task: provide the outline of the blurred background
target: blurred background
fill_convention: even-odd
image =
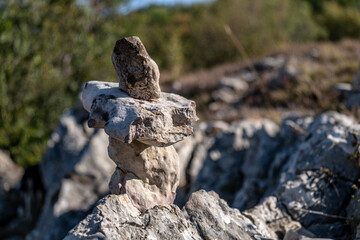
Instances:
[[[9,152],[12,160],[23,167],[34,165],[40,161],[48,139],[64,109],[73,105],[83,83],[90,80],[113,81],[117,80],[110,58],[115,41],[125,36],[136,35],[142,39],[149,53],[158,64],[161,71],[161,82],[166,90],[170,83],[176,81],[181,82],[181,77],[197,71],[224,65],[217,68],[217,72],[236,70],[234,66],[226,68],[226,64],[241,61],[253,69],[253,59],[268,54],[285,47],[290,51],[298,49],[302,44],[327,41],[338,42],[345,38],[357,40],[360,36],[360,2],[356,0],[227,0],[211,1],[187,0],[182,1],[150,0],[146,1],[74,0],[59,1],[55,0],[7,0],[0,3],[0,148]],[[286,105],[290,98],[296,100],[297,96],[287,96],[287,93],[277,91],[272,99],[265,99],[266,104]],[[350,74],[343,77],[343,81],[350,82],[358,64],[354,61],[338,71]],[[208,106],[209,97],[199,93],[196,95],[200,113],[203,106]],[[339,50],[333,49],[329,52],[341,61],[350,60]],[[188,97],[192,97],[189,87],[177,85],[178,90]],[[215,83],[210,79],[208,84],[206,73],[202,71],[203,77],[196,78],[205,85]],[[326,75],[326,70],[322,71],[313,74]],[[329,104],[322,103],[327,109]]]
[[[116,41],[126,36],[139,35],[151,57],[158,63],[161,73],[160,83],[163,91],[174,92],[196,101],[200,121],[195,127],[195,135],[175,146],[181,158],[181,181],[176,204],[183,205],[190,193],[198,189],[215,190],[233,207],[243,210],[254,206],[279,183],[280,169],[295,151],[312,119],[305,117],[298,120],[282,121],[290,116],[316,116],[328,110],[333,110],[360,119],[360,0],[354,0],[103,0],[0,0],[0,239],[60,239],[90,212],[96,201],[108,192],[108,182],[114,166],[107,154],[107,136],[101,131],[87,128],[87,113],[78,101],[82,85],[91,80],[118,82],[111,60],[111,54]],[[267,172],[271,162],[275,164],[273,176]],[[213,170],[198,175],[204,165]],[[340,236],[348,230],[342,225],[341,231],[331,236]],[[339,121],[351,122],[342,114]]]

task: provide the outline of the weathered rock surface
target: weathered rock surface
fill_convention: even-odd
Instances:
[[[109,150],[109,157],[117,164],[117,168],[114,173],[109,184],[111,193],[116,194],[127,194],[134,205],[142,212],[157,205],[163,205],[173,203],[176,193],[176,189],[179,183],[179,158],[173,146],[164,147],[160,147],[149,146],[137,141],[133,141],[130,145],[110,137]]]
[[[278,209],[275,197],[270,199],[252,212],[240,213],[237,209],[233,209],[228,206],[224,200],[220,199],[216,193],[212,192],[207,193],[203,190],[192,194],[192,195],[182,211],[175,205],[160,206],[150,209],[142,214],[133,206],[126,195],[109,195],[98,202],[97,206],[94,210],[87,218],[82,221],[66,236],[65,240],[80,239],[193,239],[276,239],[277,235],[267,222],[277,220],[282,222],[284,228],[294,229],[289,225],[299,224],[290,219],[287,215]]]
[[[214,190],[220,193],[222,198],[231,203],[236,197],[236,192],[240,190],[238,199],[234,205],[240,209],[247,209],[255,205],[258,200],[254,191],[265,192],[266,187],[263,183],[263,179],[267,174],[274,153],[279,144],[276,138],[279,128],[276,124],[268,120],[246,120],[232,123],[228,128],[218,132],[214,139],[214,142],[207,152],[205,158],[204,162],[195,182],[192,187],[192,192],[199,189]]]
[[[186,99],[176,94],[165,93],[161,93],[161,97],[156,101],[146,101],[132,98],[118,88],[116,83],[110,83],[93,81],[86,83],[82,96],[82,100],[85,109],[90,112],[89,122],[89,126],[95,128],[103,128],[109,136],[129,144],[135,139],[145,144],[156,146],[168,146],[173,144],[192,134],[193,130],[191,124],[197,120],[195,102]]]
[[[88,117],[87,112],[78,105],[74,108],[66,111],[62,116],[56,129],[48,143],[48,148],[40,165],[27,169],[20,183],[18,188],[11,190],[6,198],[0,200],[0,239],[55,239],[62,239],[66,234],[73,227],[90,212],[93,205],[108,192],[108,183],[115,164],[109,158],[106,150],[108,139],[103,130],[95,130],[87,128],[86,121]],[[13,209],[14,214],[5,218],[1,206],[5,206],[9,211]]]
[[[280,205],[285,207],[285,212],[289,213],[292,219],[301,223],[301,226],[309,231],[316,237],[335,238],[351,235],[351,227],[346,220],[350,216],[345,210],[354,191],[354,184],[359,186],[360,169],[357,162],[360,127],[354,120],[346,116],[333,112],[327,112],[315,119],[303,117],[285,119],[279,131],[274,123],[263,121],[251,121],[247,120],[233,123],[226,131],[215,136],[215,140],[207,153],[201,170],[190,192],[199,189],[214,190],[231,205],[242,210],[248,209],[263,201],[269,196],[276,196]]]
[[[360,239],[360,196],[360,192],[359,188],[355,185],[352,187],[357,189],[355,193],[356,194],[353,194],[349,204],[348,205],[346,211],[347,212],[348,220],[347,220],[355,230],[353,234],[352,239],[356,239],[356,240]]]
[[[149,210],[139,217],[129,221],[125,216],[117,219],[126,219],[120,223],[106,220],[107,213],[96,210],[69,233],[68,239],[96,236],[87,234],[101,233],[113,237],[107,229],[118,237],[128,239],[135,231],[138,238],[185,239],[179,220],[186,226],[190,233],[189,239],[307,239],[319,237],[326,238],[355,238],[357,233],[356,217],[358,213],[356,196],[351,198],[359,182],[360,170],[353,156],[359,143],[356,137],[360,135],[360,125],[350,118],[334,112],[328,112],[315,119],[308,117],[296,117],[285,119],[280,129],[269,120],[244,120],[229,125],[217,122],[199,128],[193,137],[189,138],[195,146],[183,154],[188,157],[187,161],[190,165],[200,144],[196,139],[202,134],[203,138],[214,138],[204,156],[202,167],[192,189],[201,188],[214,189],[232,205],[245,210],[242,212],[229,208],[225,202],[212,193],[201,191],[193,193],[181,212],[175,205],[158,206]],[[162,219],[167,223],[171,221],[171,225],[164,225],[154,221],[149,229],[147,219]],[[172,233],[168,236],[159,235],[167,230]],[[124,230],[129,225],[137,227],[129,231]],[[125,208],[115,208],[122,215]],[[136,209],[130,216],[140,215]],[[102,209],[106,203],[100,202],[98,206]],[[116,204],[124,204],[125,200],[118,200]],[[116,214],[111,213],[108,219],[112,219]],[[131,224],[139,220],[139,225]],[[109,199],[115,198],[109,195]],[[175,208],[178,210],[168,211]]]
[[[126,92],[132,97],[147,100],[156,99],[160,98],[160,94],[161,92],[159,84],[160,72],[155,60],[151,59],[141,41],[138,37],[132,36],[134,37],[127,37],[117,41],[112,54],[112,61],[118,76],[120,88]]]
[[[230,206],[240,208],[242,212],[229,208],[225,202],[209,193],[198,192],[186,203],[186,198],[181,201],[186,207],[181,211],[174,205],[157,206],[141,214],[126,195],[117,196],[111,195],[100,201],[97,208],[68,235],[69,240],[86,237],[103,238],[105,233],[118,238],[128,239],[145,236],[161,239],[226,239],[232,236],[249,239],[301,239],[318,237],[339,239],[343,238],[354,239],[360,235],[358,223],[359,175],[360,168],[358,166],[359,124],[351,118],[329,111],[314,119],[309,117],[294,117],[285,119],[280,128],[269,120],[243,120],[228,124],[221,122],[203,123],[195,127],[195,135],[186,139],[187,144],[178,143],[180,150],[180,160],[187,160],[184,168],[186,178],[184,191],[195,190],[199,188],[216,189],[221,198],[226,199]],[[13,197],[10,190],[8,199],[0,199],[0,238],[61,239],[65,234],[91,211],[92,205],[104,192],[114,167],[106,155],[107,136],[101,130],[92,130],[86,127],[86,112],[75,110],[65,113],[56,132],[49,143],[52,154],[48,155],[40,171],[27,170],[21,184],[23,193]],[[103,171],[104,160],[103,153],[110,163],[108,171]],[[107,215],[99,215],[106,207]],[[5,215],[4,208],[9,210],[10,215]],[[94,174],[100,169],[103,176]],[[192,174],[192,165],[197,171]]]
[[[62,116],[59,127],[53,134],[49,142],[49,147],[40,165],[41,178],[44,185],[45,191],[44,204],[35,228],[27,238],[30,239],[48,239],[61,238],[64,234],[65,229],[71,228],[78,220],[84,216],[98,199],[108,192],[108,188],[107,184],[114,165],[107,155],[106,147],[108,142],[106,134],[101,130],[94,130],[90,129],[86,126],[84,118],[88,116],[85,111],[79,109],[77,113],[69,111]]]
[[[176,195],[176,189],[179,183],[179,159],[177,153],[172,145],[193,133],[192,123],[197,120],[195,102],[186,99],[176,94],[162,93],[159,86],[159,70],[156,63],[152,60],[138,37],[128,37],[117,41],[112,57],[113,63],[119,79],[119,87],[114,83],[108,83],[93,81],[86,84],[82,94],[83,107],[90,113],[88,126],[92,128],[104,128],[110,139],[108,150],[110,158],[118,165],[109,182],[110,191],[114,194],[126,194],[138,210],[142,212],[155,206],[173,203]]]

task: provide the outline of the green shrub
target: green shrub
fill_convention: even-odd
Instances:
[[[97,15],[92,12],[93,8],[85,8],[77,5],[75,0],[61,1],[30,1],[13,0],[0,3],[0,60],[1,64],[0,73],[0,149],[6,149],[17,163],[25,167],[36,163],[40,160],[46,146],[47,140],[57,123],[59,117],[63,110],[72,105],[83,82],[89,80],[99,78],[106,80],[114,76],[110,59],[112,48],[116,38],[112,33],[113,29],[103,29],[102,20],[96,19]]]
[[[360,38],[360,12],[358,8],[343,7],[337,4],[332,2],[327,2],[329,3],[324,4],[324,9],[322,14],[318,15],[317,19],[319,23],[326,31],[328,36],[327,37],[331,40],[338,40],[345,37],[354,38]]]

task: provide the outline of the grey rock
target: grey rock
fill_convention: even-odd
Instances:
[[[108,139],[103,130],[95,130],[88,128],[86,122],[89,114],[82,108],[76,107],[64,112],[60,119],[58,126],[52,135],[48,143],[48,147],[40,165],[28,168],[25,172],[23,177],[16,188],[9,192],[7,198],[0,202],[0,219],[7,217],[6,220],[0,222],[0,238],[25,239],[62,239],[70,229],[86,216],[97,201],[108,192],[108,182],[115,165],[109,158],[106,150]],[[15,208],[14,214],[10,216],[5,216],[2,206],[9,210]]]
[[[352,82],[352,87],[353,91],[358,92],[360,91],[360,63],[359,65],[359,69],[355,76],[354,77],[353,81]]]
[[[40,165],[42,179],[45,189],[45,194],[43,206],[35,228],[27,237],[27,239],[60,239],[64,236],[66,231],[78,223],[79,219],[83,218],[97,201],[97,200],[108,192],[108,183],[115,164],[109,158],[107,152],[108,139],[103,130],[93,130],[88,128],[85,123],[88,114],[82,110],[71,110],[64,113],[60,120],[59,126],[52,135],[48,145],[49,147]]]
[[[5,152],[1,150],[0,151],[0,196],[4,194],[10,190],[10,189],[15,187],[15,186],[20,180],[23,175],[24,171],[21,167],[18,166],[11,160],[9,155]]]
[[[261,237],[269,237],[266,231],[260,232],[258,228],[253,223],[249,218],[241,214],[237,209],[233,209],[228,206],[224,200],[220,199],[218,195],[214,192],[207,193],[203,190],[193,193],[184,208],[192,222],[194,222],[201,233],[201,237],[204,239],[261,239]]]
[[[147,211],[143,214],[136,208],[133,205],[127,195],[109,195],[99,201],[95,209],[87,218],[82,221],[73,229],[69,233],[65,238],[66,240],[79,239],[201,239],[195,236],[197,232],[194,224],[191,224],[177,207],[173,205],[160,207],[156,207]]]
[[[256,219],[262,223],[262,229],[258,229],[254,224],[253,216],[249,212],[248,216],[242,214],[236,209],[231,209],[224,200],[220,199],[216,193],[210,192],[200,191],[192,194],[192,195],[182,211],[175,205],[158,206],[151,209],[142,214],[133,206],[126,195],[109,195],[98,202],[97,206],[90,215],[69,232],[65,239],[67,240],[78,239],[92,239],[96,238],[109,239],[264,239],[276,236],[274,232],[266,226],[262,219]]]
[[[297,152],[293,153],[292,159],[288,162],[290,165],[288,171],[289,176],[292,174],[296,175],[296,172],[311,170],[320,170],[324,169],[331,172],[335,175],[351,181],[355,181],[359,177],[360,171],[356,163],[357,162],[349,157],[354,153],[356,144],[359,142],[358,137],[360,134],[360,125],[356,123],[354,119],[335,112],[328,112],[321,115],[311,124],[307,130],[301,145],[297,147]]]
[[[278,144],[276,137],[280,127],[268,120],[253,120],[235,121],[227,130],[216,135],[213,143],[208,151],[202,168],[198,175],[196,180],[192,187],[191,191],[195,191],[199,189],[214,190],[223,198],[241,210],[254,206],[259,200],[254,192],[255,185],[259,192],[264,192],[266,186],[261,179],[266,178],[271,161]],[[238,191],[242,191],[237,198],[235,193]]]
[[[249,209],[264,202],[269,196],[276,196],[280,205],[286,207],[281,211],[290,213],[290,218],[300,223],[302,227],[311,232],[314,237],[334,238],[351,234],[350,225],[346,223],[346,219],[352,216],[344,210],[354,191],[353,184],[358,184],[360,169],[356,160],[360,134],[359,129],[360,125],[353,119],[344,115],[333,112],[327,112],[316,118],[308,117],[292,117],[284,120],[280,129],[273,123],[264,121],[246,120],[235,122],[218,134],[212,136],[204,131],[204,136],[212,140],[205,157],[202,167],[194,183],[190,183],[190,193],[199,189],[214,190],[231,205],[242,210]],[[305,233],[294,230],[282,232],[283,238],[286,234],[290,238],[294,233],[299,238],[309,236]]]
[[[240,76],[238,77],[249,83],[256,81],[256,74],[254,72],[247,70],[245,70],[238,74]]]
[[[203,123],[196,126],[194,135],[174,146],[180,151],[180,164],[185,180],[184,194],[202,188],[214,190],[232,206],[239,208],[242,212],[232,208],[215,194],[201,191],[192,194],[187,204],[185,197],[181,201],[185,206],[181,211],[177,206],[166,203],[155,206],[141,213],[128,194],[110,195],[101,200],[93,212],[70,232],[66,239],[104,238],[119,239],[288,239],[344,238],[353,239],[359,238],[360,228],[356,221],[359,207],[357,201],[360,172],[358,165],[360,126],[354,119],[334,112],[327,112],[315,118],[307,117],[294,117],[285,119],[280,127],[268,120],[243,120],[228,124],[223,122]],[[109,174],[105,179],[94,173],[100,169],[104,176],[114,170],[114,165],[109,164],[106,171],[102,168],[103,162],[95,160],[106,154],[107,137],[104,132],[87,128],[85,121],[87,114],[70,112],[66,114],[66,119],[61,119],[61,127],[48,144],[53,154],[47,154],[39,175],[44,183],[43,204],[39,218],[32,214],[33,208],[24,206],[31,206],[37,198],[26,195],[27,203],[17,209],[17,219],[10,222],[14,231],[25,231],[26,225],[23,219],[36,223],[36,229],[26,238],[31,239],[53,239],[62,238],[66,232],[88,213],[96,199],[106,191]],[[114,140],[119,141],[113,159],[125,153],[131,155],[135,151],[121,150],[120,140]],[[121,176],[122,172],[118,169],[114,177],[115,186],[122,187]],[[137,166],[136,157],[130,156],[125,160],[118,159],[119,166],[127,161]],[[0,226],[0,239],[10,236],[8,230]],[[135,140],[130,144],[122,144],[130,147],[134,144],[144,145]],[[146,175],[146,169],[129,170],[136,171]],[[23,238],[26,234],[18,233],[12,236]],[[0,210],[6,207],[0,200]],[[101,146],[101,151],[93,146]],[[79,157],[84,164],[77,162]],[[82,135],[76,140],[76,134]]]
[[[148,101],[135,99],[129,96],[118,88],[115,83],[111,83],[93,81],[86,83],[82,96],[82,100],[85,109],[90,112],[89,123],[89,127],[99,128],[103,127],[106,133],[110,136],[126,143],[131,143],[134,139],[146,144],[156,146],[168,146],[173,144],[192,134],[193,130],[191,124],[198,119],[196,115],[195,102],[186,99],[176,94],[165,93],[161,93],[161,98],[156,101]]]
[[[360,93],[356,92],[355,92],[349,96],[346,100],[346,106],[350,109],[357,107],[360,105]]]
[[[348,83],[339,83],[334,86],[334,90],[340,94],[344,95],[349,94],[352,92],[352,85]]]
[[[357,189],[355,193],[353,194],[349,204],[348,205],[346,210],[347,212],[347,216],[350,218],[354,218],[354,220],[360,220],[360,190],[358,189]],[[359,188],[355,185],[352,186],[353,188]]]
[[[360,222],[359,224],[360,218],[360,191],[358,187],[354,184],[352,187],[358,190],[356,190],[356,191],[351,197],[350,203],[348,205],[346,209],[347,216],[347,220],[352,226],[354,230],[354,235],[353,233],[352,239],[356,239],[356,240],[360,239]]]
[[[272,71],[280,69],[284,64],[286,61],[285,57],[281,56],[275,56],[273,57],[267,57],[258,62],[255,63],[254,66],[256,70],[256,71],[261,72],[268,71]]]
[[[119,87],[126,92],[132,97],[147,100],[156,99],[160,98],[160,92],[161,92],[159,84],[160,73],[157,64],[150,57],[140,39],[135,36],[123,38],[117,41],[112,54],[112,61],[118,76],[119,82]]]
[[[178,142],[174,146],[179,156],[180,162],[180,186],[188,185],[192,185],[196,178],[203,165],[203,163],[207,155],[208,149],[213,145],[214,141],[214,136],[221,133],[221,132],[226,131],[230,127],[227,123],[220,121],[213,121],[215,122],[206,123],[204,122],[194,125],[194,134],[190,137],[185,138],[184,141]]]
[[[276,71],[272,74],[276,75],[270,80],[269,85],[269,87],[273,89],[280,88],[284,88],[286,87],[288,83],[292,83],[296,82],[300,71],[298,66],[297,59],[295,58],[288,58],[290,59],[285,59],[284,63],[280,68],[279,70],[275,69]],[[283,58],[278,58],[281,59]]]
[[[238,102],[246,93],[249,87],[247,82],[242,80],[242,79],[232,77],[223,77],[225,78],[221,79],[218,87],[217,90],[212,93],[212,97],[216,102],[220,101],[228,104],[232,104]]]
[[[271,236],[271,239],[285,239],[292,240],[291,236],[298,236],[315,237],[315,235],[302,226],[299,222],[293,220],[281,203],[276,197],[273,196],[265,198],[260,204],[246,211],[242,212],[243,215],[251,219],[254,225],[256,225],[259,230],[267,235]]]
[[[300,173],[293,181],[289,181],[284,185],[279,198],[293,218],[301,222],[304,227],[313,232],[316,233],[317,237],[329,237],[342,236],[344,233],[344,222],[346,219],[346,213],[342,207],[347,201],[348,197],[352,193],[351,183],[335,176],[332,176],[331,173],[318,171],[307,171]],[[341,223],[333,223],[340,220]]]

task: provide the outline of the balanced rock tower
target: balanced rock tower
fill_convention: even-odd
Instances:
[[[197,120],[195,102],[174,94],[161,92],[159,84],[160,73],[157,64],[151,59],[142,43],[138,37],[126,37],[116,42],[112,56],[113,63],[118,76],[119,83],[91,81],[86,84],[82,94],[82,102],[85,109],[90,113],[89,117],[88,126],[92,128],[103,128],[109,137],[108,154],[117,166],[108,185],[112,194],[127,194],[133,205],[142,212],[155,206],[173,203],[176,193],[176,189],[179,183],[179,159],[177,153],[172,145],[193,133],[192,123]]]

